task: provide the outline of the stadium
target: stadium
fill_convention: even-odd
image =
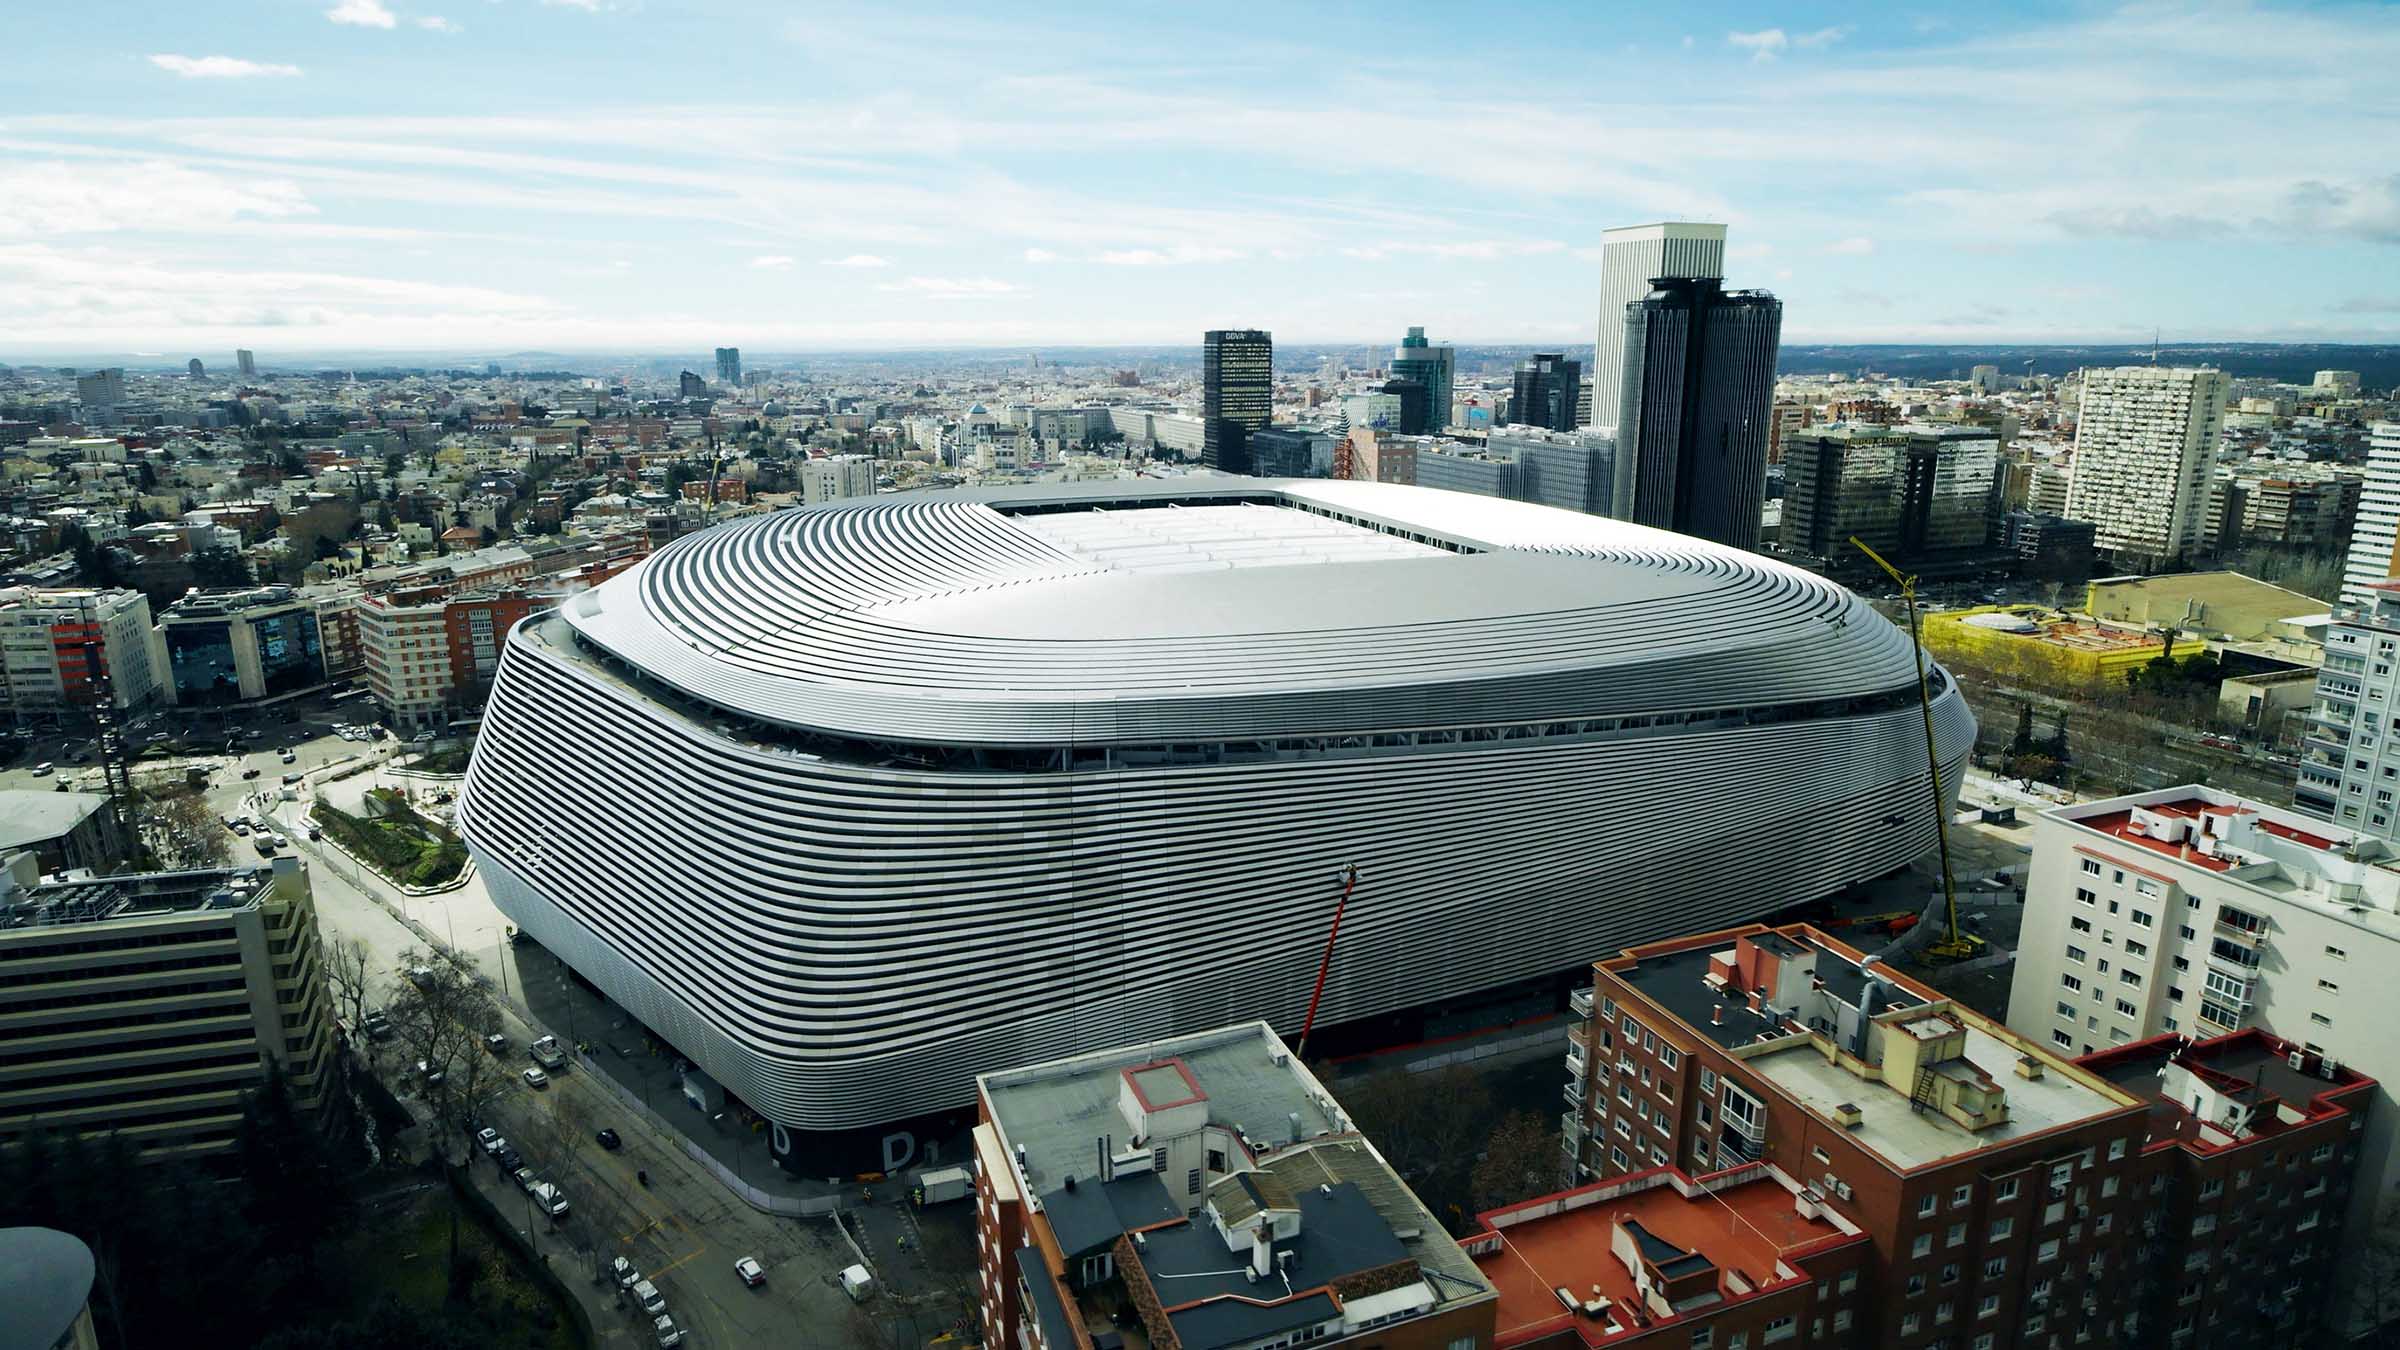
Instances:
[[[965,1108],[978,1072],[1259,1017],[1296,1032],[1307,1007],[1344,867],[1360,871],[1323,994],[1322,1026],[1564,974],[1633,941],[1737,923],[1900,867],[1935,842],[1911,649],[1906,635],[1840,586],[1756,555],[1604,518],[1464,494],[1372,483],[1197,478],[876,497],[751,517],[689,536],[511,633],[460,803],[461,828],[498,906],[517,924],[771,1122],[778,1157],[810,1174],[906,1162],[911,1121]],[[1952,787],[1975,727],[1955,687],[1935,671],[1937,743]]]

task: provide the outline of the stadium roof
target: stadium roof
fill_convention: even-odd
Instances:
[[[1881,692],[1914,682],[1908,639],[1846,589],[1758,555],[1582,513],[1423,488],[1320,480],[1186,479],[882,496],[759,516],[689,536],[566,606],[562,617],[584,639],[687,696],[774,724],[877,740],[975,745],[1059,745],[1305,736],[1774,706]]]

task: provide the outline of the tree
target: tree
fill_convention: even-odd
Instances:
[[[161,793],[152,792],[141,795],[136,810],[143,833],[155,839],[160,861],[168,867],[182,869],[222,866],[231,861],[230,835],[201,792],[185,790]]]
[[[1564,1178],[1565,1164],[1557,1126],[1530,1112],[1514,1111],[1504,1118],[1488,1138],[1483,1155],[1472,1169],[1471,1184],[1474,1206],[1479,1212],[1552,1192]]]
[[[472,1138],[483,1102],[499,1087],[506,1072],[484,1047],[481,1038],[498,1028],[499,1011],[488,993],[447,957],[418,948],[407,953],[403,963],[410,974],[393,1001],[388,1014],[399,1045],[408,1052],[407,1068],[429,1111],[428,1134],[435,1155],[449,1171],[465,1166],[472,1160]],[[448,1263],[454,1296],[458,1295],[458,1201],[450,1198]]]
[[[1473,1201],[1471,1175],[1492,1115],[1492,1095],[1480,1076],[1463,1066],[1419,1074],[1396,1068],[1335,1085],[1336,1094],[1352,1119],[1426,1204],[1455,1233],[1468,1229]]]
[[[2006,753],[2012,757],[2027,754],[2034,747],[2033,728],[2033,712],[2031,703],[2022,703],[2019,707],[2019,716],[2016,730],[2008,744]]]
[[[373,964],[364,943],[355,937],[341,937],[325,942],[320,949],[328,987],[337,1017],[356,1034],[365,1014],[371,995],[369,973]]]
[[[189,559],[195,583],[204,587],[239,587],[251,585],[253,580],[249,564],[242,554],[230,549],[217,548],[203,550],[192,554]]]
[[[2012,757],[2008,773],[2017,779],[2022,787],[2030,789],[2035,782],[2056,782],[2062,767],[2058,761],[2044,754],[2031,753]]]

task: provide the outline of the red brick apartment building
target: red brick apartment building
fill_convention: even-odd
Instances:
[[[2316,1328],[2371,1081],[2256,1031],[2195,1043],[2167,1036],[2068,1061],[1808,926],[1754,926],[1654,943],[1595,964],[1595,986],[1575,997],[1589,1018],[1572,1032],[1565,1144],[1590,1187],[1485,1216],[1488,1232],[1465,1243],[1502,1292],[1498,1344],[1560,1346],[1640,1343],[1747,1350],[1778,1344],[1960,1350],[2090,1346],[2231,1347],[2305,1344]],[[1512,1252],[1550,1288],[1550,1306],[1516,1297],[1496,1259]],[[1578,1251],[1580,1264],[1540,1255]]]

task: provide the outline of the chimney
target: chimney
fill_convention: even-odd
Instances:
[[[1252,1279],[1265,1278],[1274,1270],[1272,1242],[1270,1237],[1271,1225],[1262,1215],[1259,1227],[1253,1230],[1251,1259],[1249,1268]]]
[[[1712,1006],[1712,1025],[1722,1025],[1723,1019],[1723,1007],[1721,1003]]]
[[[1112,1179],[1113,1173],[1110,1155],[1109,1135],[1096,1136],[1095,1142],[1097,1155],[1096,1175],[1104,1184]]]

